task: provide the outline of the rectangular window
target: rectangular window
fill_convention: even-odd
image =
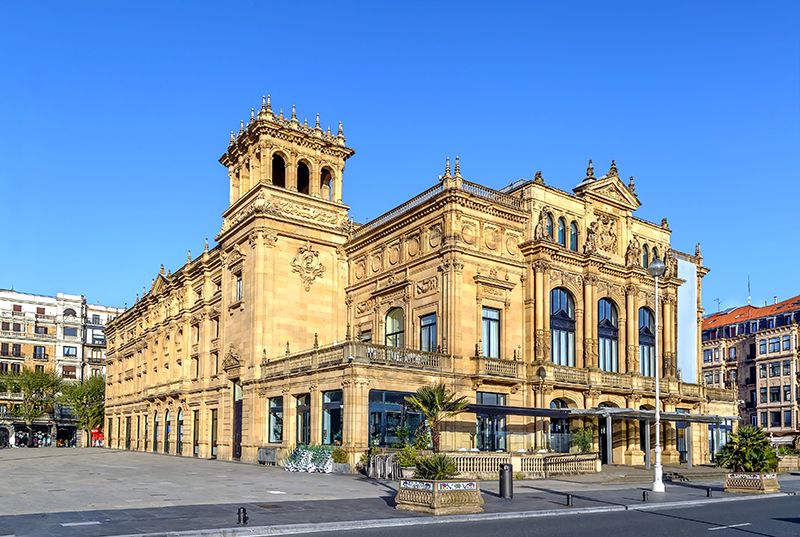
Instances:
[[[783,388],[783,400],[787,402],[791,400],[791,386],[789,385],[784,385]]]
[[[770,414],[770,424],[769,424],[771,428],[781,427],[781,411],[770,411],[769,416]]]
[[[39,359],[47,359],[47,357],[46,350],[44,346],[34,346],[34,358]]]
[[[422,415],[408,406],[405,400],[406,396],[412,394],[407,392],[395,392],[379,390],[369,390],[369,435],[370,445],[389,446],[397,446],[403,443],[412,441],[423,422]]]
[[[769,352],[771,353],[780,351],[780,338],[778,337],[774,337],[769,339]]]
[[[236,280],[235,283],[235,302],[240,302],[243,298],[243,290],[242,275],[243,274],[239,273],[235,275]]]
[[[711,385],[713,382],[713,375],[709,373],[708,373],[704,375],[704,380],[706,385]]]
[[[767,413],[768,412],[764,411],[760,413],[760,423],[762,428],[766,428],[767,426]]]
[[[372,341],[372,331],[370,330],[363,330],[365,331],[360,332],[358,336],[358,340],[365,343],[371,343]]]
[[[343,421],[343,394],[342,390],[323,392],[322,438],[322,443],[328,445],[342,445]]]
[[[436,352],[437,348],[437,339],[436,314],[429,314],[420,317],[420,350],[428,352]]]
[[[766,373],[767,369],[766,368],[766,364],[763,364],[763,363],[759,365],[759,378],[766,378]]]
[[[44,326],[38,326],[38,324],[35,328],[35,333],[37,334],[44,335],[48,334],[48,327]]]
[[[21,345],[19,344],[12,344],[12,356],[16,357],[20,357],[22,356],[21,349]]]
[[[506,446],[506,416],[493,412],[477,413],[476,432],[476,446],[479,451],[490,451],[505,450]],[[505,394],[486,392],[477,392],[476,397],[476,403],[480,405],[501,406],[505,406],[506,402],[506,398]]]
[[[784,427],[792,427],[792,411],[790,410],[784,410]]]
[[[482,352],[483,356],[493,358],[500,358],[500,310],[494,308],[482,307]]]
[[[0,329],[2,329],[4,331],[8,331],[10,328],[10,323],[6,322],[2,322],[1,324],[0,322]]]
[[[44,371],[44,366],[42,365],[36,365],[35,367],[35,371],[38,373],[43,373]]]
[[[65,365],[63,366],[62,367],[62,374],[63,378],[68,379],[75,379],[76,377],[76,366],[72,365],[73,366]]]
[[[767,403],[768,392],[766,387],[761,387],[759,391],[760,393],[760,402],[763,403]]]
[[[21,364],[17,363],[12,363],[11,366],[11,370],[12,374],[19,374],[21,371]]]
[[[728,358],[732,360],[735,360],[737,355],[735,346],[728,349]]]
[[[781,362],[771,362],[769,365],[769,376],[772,377],[777,377],[781,375]]]
[[[310,444],[310,394],[307,393],[296,396],[296,417],[297,421],[296,440],[297,444],[301,444],[306,445]]]
[[[0,343],[0,355],[4,356],[8,356],[9,354],[9,344],[7,343]]]
[[[74,327],[64,327],[63,332],[65,337],[77,337],[78,335],[78,328]]]
[[[92,317],[92,324],[99,325],[100,323],[100,318],[99,314],[93,314]]]
[[[786,359],[783,363],[783,375],[791,375],[791,361]]]
[[[199,443],[200,421],[199,410],[193,410],[192,440],[193,444],[193,457],[199,457]]]
[[[757,419],[757,415],[753,414],[755,415],[751,415],[750,420],[752,426],[757,427],[758,425]]]
[[[63,355],[66,357],[76,357],[77,355],[77,347],[69,346],[65,346],[63,349]]]
[[[269,433],[268,437],[270,443],[281,443],[283,434],[283,396],[270,398],[268,404],[268,429]]]
[[[4,362],[0,362],[0,374],[4,374],[8,373],[8,363]]]
[[[766,354],[767,350],[767,346],[766,339],[762,339],[760,340],[759,341],[759,354]]]
[[[756,391],[757,390],[750,390],[750,400],[753,406],[755,406],[757,402]]]
[[[13,323],[12,328],[14,332],[20,332],[22,331],[20,323]]]
[[[791,350],[791,337],[787,335],[782,337],[782,349],[785,350]]]
[[[714,361],[717,362],[719,361],[719,349],[717,348],[715,349],[714,350]]]
[[[703,351],[703,359],[704,363],[711,363],[713,359],[713,349],[707,349]]]
[[[211,374],[216,376],[219,372],[219,356],[218,352],[215,352],[211,353]]]
[[[781,386],[771,386],[769,389],[769,402],[781,402]]]

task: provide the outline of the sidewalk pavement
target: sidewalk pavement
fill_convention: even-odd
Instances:
[[[380,492],[378,497],[356,499],[279,501],[177,506],[156,508],[89,511],[0,517],[0,535],[13,534],[18,537],[59,535],[66,537],[133,536],[204,535],[208,536],[237,535],[273,535],[363,528],[478,520],[547,516],[640,509],[655,509],[715,502],[758,499],[765,496],[724,494],[720,482],[667,484],[665,495],[650,494],[648,503],[642,502],[642,491],[650,489],[648,483],[634,484],[618,484],[588,483],[568,478],[560,479],[517,481],[514,485],[514,499],[500,499],[497,481],[484,481],[481,485],[485,501],[485,513],[481,515],[466,515],[450,517],[434,517],[394,510],[395,482],[374,482]],[[784,475],[781,479],[783,494],[800,491],[800,477]],[[238,507],[246,507],[249,518],[249,526],[236,526]],[[566,506],[566,493],[573,494],[573,506]],[[707,487],[711,487],[713,498],[707,498]]]

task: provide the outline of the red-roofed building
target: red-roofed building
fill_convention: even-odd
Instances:
[[[738,385],[740,402],[739,411],[744,422],[762,427],[778,442],[787,443],[795,441],[800,431],[798,420],[798,384],[797,380],[798,362],[798,324],[800,320],[800,295],[773,304],[757,307],[750,304],[710,315],[704,319],[702,335],[703,361],[702,369],[704,384],[718,387]]]

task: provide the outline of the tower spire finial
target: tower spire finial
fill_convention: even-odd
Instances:
[[[455,177],[459,177],[461,176],[460,163],[460,157],[457,155],[455,158]]]
[[[230,144],[233,144],[235,142],[235,138],[234,131],[230,131]]]
[[[628,189],[631,193],[635,195],[635,187],[634,176],[630,176],[629,180]]]
[[[594,172],[593,163],[591,159],[590,158],[589,163],[586,172],[586,176],[587,180],[589,178],[594,179]]]
[[[191,251],[189,248],[187,251],[187,264],[191,263],[192,260]]]
[[[304,127],[308,127],[308,122],[307,117],[305,117],[303,123]]]
[[[252,123],[255,119],[255,113],[254,108],[251,107],[250,122]]]
[[[239,132],[240,134],[243,133],[244,129],[244,120],[240,120],[240,130]]]
[[[159,274],[163,275],[165,271],[165,268],[163,262],[160,266]]]
[[[296,110],[296,105],[292,103],[291,120],[297,121]]]
[[[343,137],[344,136],[343,129],[343,125],[342,121],[339,121],[338,124],[338,131],[337,136]]]
[[[446,157],[445,172],[443,178],[447,178],[451,177],[451,172],[450,157],[448,156]]]
[[[320,125],[320,114],[318,113],[316,113],[315,125],[315,129],[320,130],[321,130]]]
[[[204,248],[204,252],[208,252],[209,248],[208,238],[205,238]]]
[[[267,112],[272,113],[271,102],[271,96],[269,93],[266,98],[266,108]]]
[[[608,176],[614,177],[618,177],[618,172],[617,167],[615,163],[615,160],[612,159],[610,167],[608,174]]]

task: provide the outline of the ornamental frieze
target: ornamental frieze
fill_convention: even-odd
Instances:
[[[435,292],[438,288],[438,277],[434,276],[416,282],[415,288],[416,296],[421,296]]]
[[[617,241],[616,222],[615,218],[609,215],[601,214],[598,219],[591,223],[588,230],[584,250],[584,254],[591,254],[600,251],[615,254],[617,253]]]
[[[286,199],[266,197],[262,190],[254,200],[231,217],[226,219],[223,225],[223,232],[255,214],[270,214],[303,220],[317,224],[320,224],[349,231],[351,226],[348,220],[340,213]]]

